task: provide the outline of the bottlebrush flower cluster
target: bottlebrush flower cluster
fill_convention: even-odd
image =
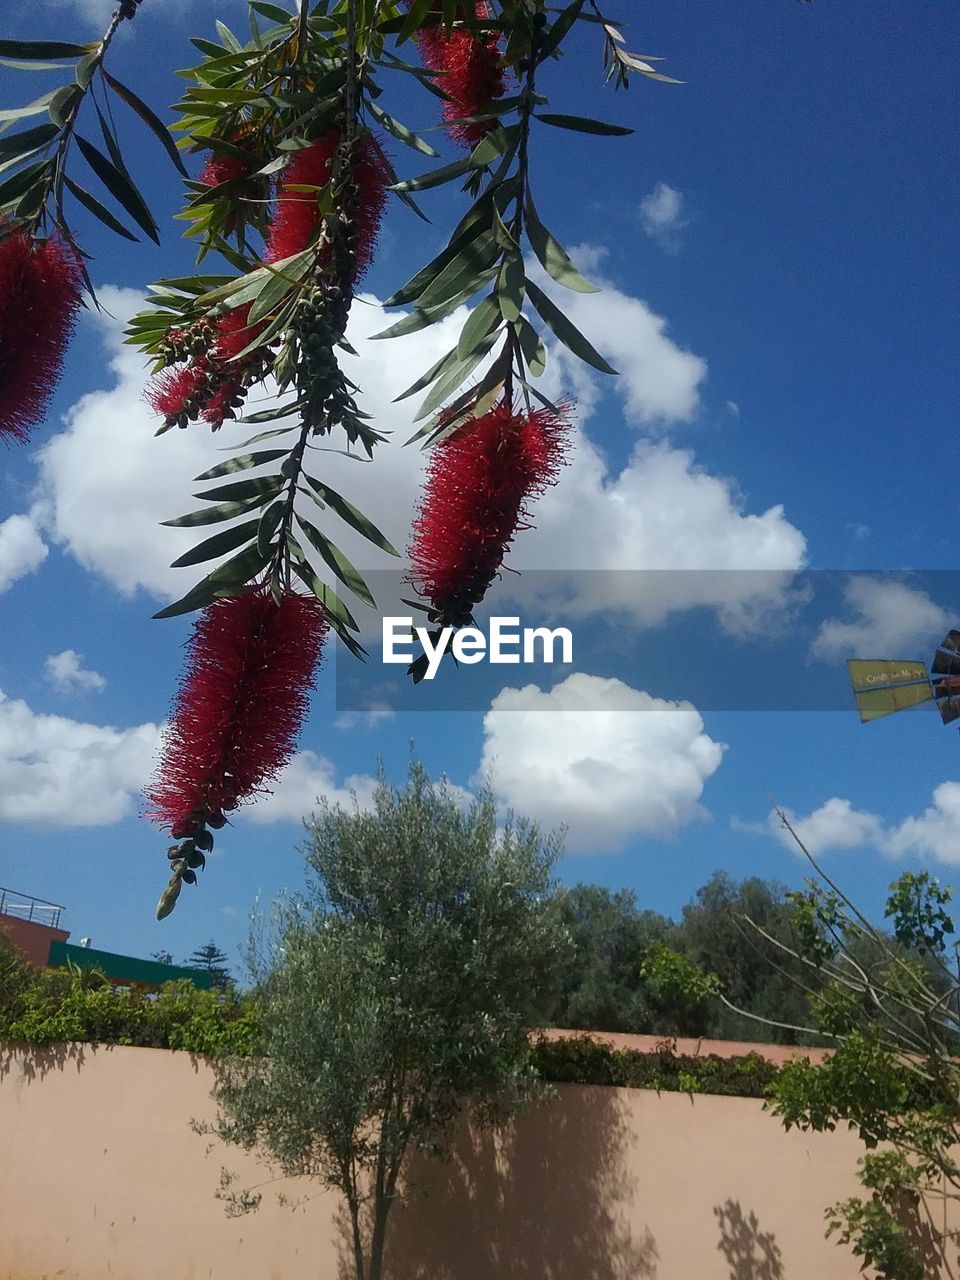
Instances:
[[[233,309],[217,319],[212,327],[207,324],[199,326],[196,333],[173,329],[168,335],[166,347],[170,361],[178,361],[188,357],[187,363],[178,363],[157,375],[147,387],[146,399],[156,413],[164,417],[165,426],[186,426],[188,421],[202,418],[216,431],[242,403],[250,384],[264,376],[270,366],[271,352],[261,347],[241,357],[243,350],[264,327],[265,322],[250,326],[249,317],[251,303]],[[189,355],[195,342],[201,349],[199,354]]]
[[[496,125],[495,120],[482,120],[467,124],[450,123],[462,118],[474,116],[485,110],[504,93],[505,85],[503,70],[500,64],[500,44],[496,35],[489,33],[480,36],[462,27],[454,28],[448,35],[439,25],[419,31],[416,38],[423,60],[431,70],[443,73],[436,83],[448,98],[443,107],[443,118],[448,123],[450,136],[471,149]],[[490,17],[489,7],[480,0],[472,6],[475,18],[483,20]]]
[[[74,328],[81,299],[81,271],[75,253],[58,236],[34,240],[26,230],[0,226],[0,341],[0,433],[25,442],[31,429],[43,421],[49,399],[60,377],[65,350]]]
[[[149,816],[179,839],[195,836],[205,824],[222,827],[226,814],[266,786],[291,758],[306,710],[327,629],[323,608],[316,599],[287,591],[278,607],[269,593],[259,589],[247,594],[219,600],[201,611],[188,647],[189,663],[165,737],[159,773],[147,793]]]
[[[267,237],[265,261],[275,262],[299,252],[308,246],[316,233],[319,220],[319,207],[315,191],[286,190],[295,186],[326,187],[331,181],[334,157],[341,138],[337,130],[330,130],[310,146],[295,152],[285,168],[278,188],[276,208]],[[355,279],[360,279],[372,262],[376,241],[387,200],[387,187],[390,177],[383,152],[378,142],[368,133],[363,133],[357,140],[353,166],[353,176],[357,191],[357,204],[355,214],[356,240],[356,264]]]
[[[246,213],[244,201],[264,199],[268,193],[268,182],[264,178],[254,176],[263,161],[251,151],[242,155],[211,152],[198,176],[198,181],[206,187],[213,188],[228,182],[239,184],[228,193],[224,192],[219,198],[229,201],[230,208],[222,227],[224,233],[229,235],[236,231]],[[242,132],[228,139],[242,149],[244,136]]]
[[[556,480],[569,442],[569,427],[565,406],[561,414],[546,408],[523,414],[504,401],[482,417],[464,425],[433,449],[425,489],[413,529],[410,581],[445,621],[459,626],[469,621],[473,605],[480,602],[500,567],[509,545],[528,515],[527,505]]]

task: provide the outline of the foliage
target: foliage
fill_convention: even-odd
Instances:
[[[564,893],[560,909],[575,946],[564,969],[560,996],[551,1021],[566,1028],[803,1044],[827,1043],[815,1028],[808,1028],[807,995],[796,986],[795,976],[806,976],[806,985],[816,993],[819,981],[800,964],[782,956],[771,942],[745,926],[740,916],[748,913],[772,939],[787,941],[793,938],[791,897],[782,886],[753,877],[737,884],[719,871],[698,892],[676,923],[653,911],[639,909],[634,893],[580,884]]]
[[[678,1053],[669,1041],[662,1042],[653,1053],[616,1048],[587,1035],[554,1040],[540,1037],[534,1045],[534,1062],[541,1077],[551,1082],[601,1085],[747,1097],[762,1097],[777,1075],[780,1068],[757,1053],[728,1058],[712,1054],[696,1055]]]
[[[46,1045],[68,1041],[101,1044],[114,1044],[184,1050],[213,1058],[252,1052],[259,1022],[257,1000],[198,990],[187,980],[165,984],[156,995],[115,987],[98,970],[74,967],[38,970],[23,962],[14,947],[0,930],[0,1039]]]
[[[230,973],[228,957],[213,940],[195,949],[183,963],[188,967],[200,968],[210,973],[214,981],[214,985],[220,990],[226,990],[230,988],[233,980]]]
[[[828,1233],[835,1234],[885,1280],[913,1280],[927,1274],[931,1239],[918,1226],[918,1206],[925,1191],[960,1200],[960,1166],[954,1157],[960,1137],[960,1077],[958,999],[960,995],[960,943],[947,910],[952,891],[927,873],[906,873],[891,885],[886,911],[893,935],[877,930],[811,856],[781,812],[782,821],[813,868],[805,892],[792,895],[796,942],[776,944],[791,964],[801,964],[820,988],[809,1009],[817,1027],[837,1045],[836,1052],[819,1067],[802,1060],[786,1066],[772,1086],[769,1106],[787,1127],[833,1130],[841,1122],[851,1125],[870,1150],[861,1163],[861,1182],[868,1195],[832,1206],[828,1211]],[[744,924],[756,927],[746,914]]]
[[[559,845],[520,820],[499,825],[494,799],[487,790],[466,809],[444,783],[432,783],[420,765],[412,764],[406,789],[396,790],[381,777],[371,812],[324,808],[309,824],[309,892],[280,910],[273,960],[258,962],[264,1028],[256,1057],[225,1064],[215,1090],[221,1113],[215,1131],[220,1137],[260,1151],[286,1173],[307,1175],[342,1193],[349,1209],[352,1253],[358,1280],[380,1276],[389,1210],[403,1187],[403,1159],[411,1148],[441,1153],[465,1105],[480,1123],[500,1123],[534,1092],[537,1082],[527,1038],[555,997],[555,974],[567,941],[553,901],[550,875]]]

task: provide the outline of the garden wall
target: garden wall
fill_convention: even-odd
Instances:
[[[427,1189],[395,1212],[388,1280],[810,1280],[854,1280],[862,1273],[847,1249],[823,1240],[823,1207],[858,1190],[854,1174],[861,1145],[849,1134],[786,1133],[753,1099],[561,1085],[556,1100],[530,1111],[502,1138],[462,1131],[452,1162],[420,1165]],[[223,1164],[240,1175],[235,1186],[262,1184],[272,1176],[252,1160],[192,1132],[189,1119],[212,1116],[210,1066],[189,1054],[149,1049],[76,1045],[42,1049],[0,1047],[0,1280],[312,1280],[339,1280],[342,1240],[337,1198],[292,1181],[268,1182],[259,1212],[231,1220],[215,1196]],[[277,1190],[296,1202],[296,1208],[276,1204]],[[930,1277],[954,1272],[931,1266]]]

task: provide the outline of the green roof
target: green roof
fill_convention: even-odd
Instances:
[[[119,983],[134,983],[156,986],[169,982],[186,979],[199,989],[211,989],[214,985],[213,975],[204,969],[181,967],[107,952],[57,941],[52,941],[50,947],[47,963],[52,967],[65,967],[69,962],[81,968],[94,968],[100,970],[110,979]]]

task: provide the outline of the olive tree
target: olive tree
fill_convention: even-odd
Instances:
[[[306,1176],[342,1193],[346,1203],[351,1252],[357,1280],[377,1280],[381,1276],[389,1213],[407,1187],[404,1159],[415,1149],[438,1155],[448,1149],[455,1122],[466,1110],[477,1124],[500,1124],[537,1090],[527,1038],[556,998],[557,975],[567,943],[550,880],[560,841],[511,816],[501,823],[489,789],[469,802],[414,762],[403,790],[381,777],[370,808],[323,807],[308,823],[308,890],[279,907],[272,944],[262,950],[258,983],[264,1029],[256,1056],[228,1063],[214,1088],[220,1116],[213,1132],[259,1154],[285,1174]],[[259,1204],[259,1197],[227,1188],[228,1207],[242,1210]]]

